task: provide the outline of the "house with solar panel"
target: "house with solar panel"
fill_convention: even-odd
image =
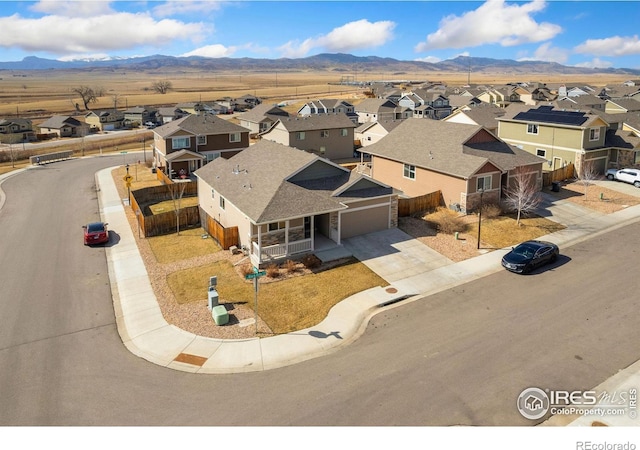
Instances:
[[[605,173],[609,160],[609,151],[605,142],[606,132],[609,125],[601,116],[581,111],[555,109],[551,106],[540,106],[511,116],[507,115],[498,118],[498,137],[504,141],[530,153],[546,160],[545,171],[553,171],[573,163],[578,173],[585,161],[591,161],[595,170],[599,173]]]

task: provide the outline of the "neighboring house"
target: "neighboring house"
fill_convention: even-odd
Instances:
[[[453,111],[460,109],[469,109],[478,105],[482,103],[477,97],[466,95],[458,94],[454,94],[448,96],[449,103]]]
[[[39,127],[41,134],[55,134],[59,137],[82,137],[89,134],[89,125],[71,116],[59,115],[55,115],[40,124]]]
[[[143,106],[137,106],[124,110],[124,123],[128,125],[128,126],[137,124],[137,126],[142,126],[146,123],[150,122],[153,123],[157,123],[158,120],[157,115],[158,110],[154,108],[150,108]]]
[[[250,94],[246,94],[234,100],[235,109],[233,110],[244,111],[253,108],[258,105],[262,103],[262,99]]]
[[[248,250],[252,264],[258,268],[272,262],[313,252],[320,241],[332,240],[335,246],[347,238],[397,226],[397,197],[392,188],[354,171],[350,171],[319,156],[270,141],[263,140],[227,160],[218,159],[197,171],[199,202],[203,224],[213,219],[224,227],[238,227],[239,245]]]
[[[629,129],[618,129],[616,130],[607,130],[605,140],[605,144],[609,149],[610,156],[609,161],[609,167],[618,169],[627,168],[640,168],[640,132]]]
[[[558,96],[558,99],[551,103],[551,104],[556,106],[556,109],[570,109],[587,111],[588,110],[592,110],[605,111],[605,107],[606,101],[592,94],[585,94],[578,96]]]
[[[11,144],[32,141],[36,139],[31,120],[20,118],[15,118],[11,119],[0,119],[0,143]]]
[[[540,85],[533,89],[531,93],[531,97],[533,101],[540,102],[549,102],[554,100],[557,98],[557,94],[553,93],[550,88],[545,85]]]
[[[584,160],[592,159],[598,172],[604,173],[607,165],[608,152],[605,148],[605,135],[608,125],[600,116],[579,111],[567,111],[557,110],[550,106],[541,106],[536,109],[521,112],[512,117],[504,116],[499,119],[498,136],[506,142],[517,146],[528,152],[547,160],[546,170],[555,170],[573,163],[579,171]]]
[[[396,102],[388,99],[374,98],[369,98],[364,100],[355,106],[355,111],[358,116],[358,123],[374,122],[380,120],[402,120],[411,117],[412,111],[407,108],[398,106]]]
[[[412,110],[412,117],[417,118],[441,119],[451,114],[452,109],[447,98],[441,92],[432,92],[421,90],[417,90],[402,96],[397,104],[402,107]]]
[[[358,115],[356,114],[354,105],[342,99],[321,99],[309,102],[308,102],[299,109],[297,114],[300,116],[305,116],[323,114],[344,114],[355,123],[358,124]]]
[[[291,147],[316,153],[333,161],[353,158],[354,152],[354,130],[356,126],[345,114],[333,114],[331,115],[320,115],[304,117],[293,117],[280,119],[269,129],[259,135],[262,139],[270,140]]]
[[[269,129],[277,120],[290,117],[290,114],[286,111],[275,105],[262,103],[243,113],[238,116],[241,126],[250,130],[251,135],[261,133]]]
[[[85,115],[85,121],[90,127],[93,130],[102,132],[107,131],[111,131],[121,129],[124,127],[124,115],[122,111],[114,110],[106,110],[102,111],[91,111]]]
[[[438,121],[419,121],[409,120],[403,122],[383,139],[367,148],[366,152],[371,154],[372,177],[403,192],[409,198],[440,191],[446,205],[466,213],[476,210],[479,205],[481,191],[485,202],[499,202],[504,190],[510,183],[517,170],[521,168],[534,177],[538,190],[542,184],[542,167],[544,160],[507,144],[480,126]]]
[[[355,129],[355,136],[356,142],[360,142],[361,147],[366,147],[377,142],[386,136],[402,122],[401,120],[391,121],[386,121],[369,122],[362,124]]]
[[[606,100],[605,111],[610,114],[614,114],[634,112],[640,112],[640,101],[635,100],[630,98],[618,98]]]
[[[249,130],[215,115],[204,114],[200,115],[191,114],[163,125],[154,129],[154,166],[172,178],[182,170],[188,175],[203,165],[219,157],[228,158],[241,151],[249,146]]]
[[[494,104],[483,103],[479,105],[465,110],[460,109],[455,111],[449,116],[442,120],[446,122],[457,123],[462,123],[481,126],[494,134],[497,134],[498,123],[497,118],[505,115],[505,109],[499,107]]]
[[[189,113],[185,111],[178,107],[159,107],[158,110],[158,122],[161,124],[167,123],[176,120],[185,116],[189,114]]]

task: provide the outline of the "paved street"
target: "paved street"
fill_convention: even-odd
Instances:
[[[123,346],[116,329],[104,249],[83,247],[80,225],[99,216],[93,175],[99,169],[119,164],[119,156],[60,162],[30,170],[1,183],[7,199],[0,213],[0,318],[0,425],[526,425],[532,425],[515,411],[516,396],[526,387],[537,386],[561,389],[590,389],[640,358],[637,296],[638,282],[628,274],[640,241],[637,223],[563,249],[559,264],[529,277],[501,272],[425,298],[397,304],[374,316],[361,339],[335,353],[285,368],[261,372],[232,375],[191,374],[163,368],[136,357]],[[117,229],[111,244],[117,245]]]

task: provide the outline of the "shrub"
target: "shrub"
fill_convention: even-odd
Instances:
[[[280,276],[280,272],[279,267],[275,264],[270,264],[266,269],[267,276],[271,278],[277,278]]]
[[[321,264],[322,263],[320,259],[316,256],[312,254],[308,254],[310,255],[306,255],[303,259],[302,262],[307,269],[314,269],[318,268]]]
[[[435,212],[425,217],[425,220],[435,226],[438,231],[447,234],[453,234],[456,232],[462,232],[466,230],[466,225],[463,219],[455,212],[446,208],[438,208]]]
[[[240,267],[240,271],[243,276],[245,276],[254,273],[253,266],[249,264],[245,264]]]
[[[297,265],[294,261],[290,260],[288,260],[284,263],[284,267],[285,269],[288,273],[292,273],[296,271],[297,271]]]
[[[487,204],[483,204],[482,210],[482,214],[483,218],[490,219],[494,219],[498,217],[502,214],[502,209],[499,204],[493,203],[489,203]]]

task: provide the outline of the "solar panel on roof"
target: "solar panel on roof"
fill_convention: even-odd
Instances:
[[[545,123],[550,123],[579,126],[588,120],[584,112],[570,111],[555,110],[547,106],[542,106],[535,110],[533,108],[526,112],[519,113],[513,118],[516,120],[520,120]]]

